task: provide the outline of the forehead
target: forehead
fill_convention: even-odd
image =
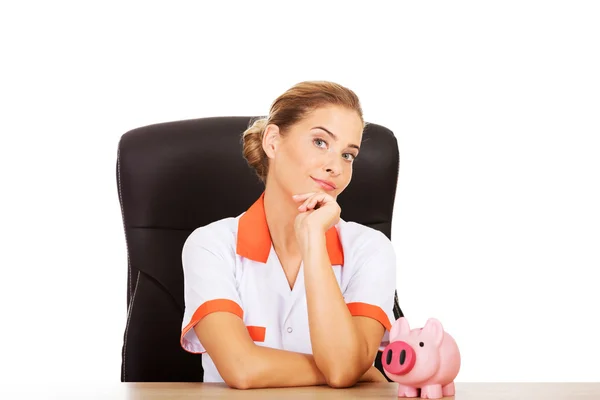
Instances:
[[[330,106],[324,106],[314,110],[305,116],[303,120],[299,122],[298,126],[307,130],[320,126],[330,131],[344,141],[360,142],[363,130],[363,124],[359,115],[356,111],[342,106],[328,105]]]

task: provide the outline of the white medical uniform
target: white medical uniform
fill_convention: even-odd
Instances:
[[[187,239],[182,250],[182,259],[184,274],[185,311],[182,323],[181,346],[188,352],[201,353],[205,382],[224,382],[212,360],[200,342],[193,328],[203,317],[213,312],[222,311],[233,313],[242,319],[252,339],[257,345],[297,352],[312,354],[305,289],[303,267],[302,263],[292,290],[272,245],[264,210],[264,193],[246,212],[236,217],[225,218],[194,230]],[[389,239],[381,232],[360,224],[341,220],[326,233],[326,242],[329,258],[342,294],[352,315],[370,317],[380,322],[386,329],[380,349],[388,343],[389,331],[395,318],[393,312],[396,277],[396,262],[394,249]],[[337,338],[331,337],[332,343]]]

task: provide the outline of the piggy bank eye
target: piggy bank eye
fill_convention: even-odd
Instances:
[[[424,343],[422,342],[420,342],[419,345],[420,347],[424,347]]]

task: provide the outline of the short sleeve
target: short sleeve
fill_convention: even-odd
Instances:
[[[184,300],[185,306],[180,343],[185,350],[192,353],[202,353],[206,351],[200,342],[193,328],[202,318],[211,313],[219,311],[230,312],[244,318],[235,277],[235,259],[228,251],[228,238],[213,232],[209,226],[196,229],[187,239],[182,250],[182,259],[184,282]]]
[[[385,328],[385,333],[380,346],[381,351],[389,342],[389,334],[392,324],[395,320],[393,309],[396,286],[396,257],[392,242],[382,233],[378,231],[374,238],[366,245],[361,247],[361,253],[355,259],[354,271],[343,295],[351,314],[355,316],[364,316],[372,318],[380,322]]]

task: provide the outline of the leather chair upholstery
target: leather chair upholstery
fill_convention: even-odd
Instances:
[[[127,247],[127,319],[122,350],[121,381],[164,382],[170,381],[201,382],[203,378],[201,356],[186,352],[179,345],[184,306],[183,277],[181,253],[184,242],[194,229],[225,217],[236,216],[245,211],[262,193],[264,186],[243,158],[241,136],[253,117],[234,116],[203,118],[155,124],[131,130],[122,135],[118,145],[116,176]],[[338,198],[344,220],[357,222],[379,230],[391,239],[392,214],[398,176],[399,154],[397,142],[391,130],[379,125],[369,123],[364,132],[360,155],[355,162],[352,182]],[[396,297],[394,311],[396,318],[403,316]],[[381,369],[380,353],[375,364]]]

